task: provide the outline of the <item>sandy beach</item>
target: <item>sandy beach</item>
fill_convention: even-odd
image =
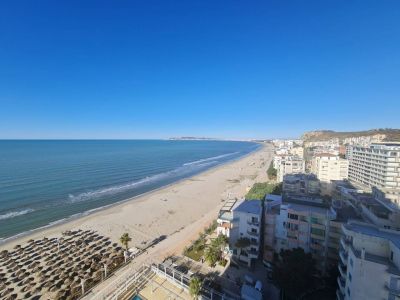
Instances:
[[[227,198],[243,197],[253,183],[267,180],[266,172],[271,159],[271,146],[265,145],[257,151],[238,160],[215,168],[180,182],[111,207],[69,222],[48,228],[8,241],[0,246],[0,250],[11,249],[18,244],[22,244],[31,239],[48,238],[60,236],[62,231],[80,229],[85,230],[90,229],[108,237],[113,241],[119,243],[119,238],[123,233],[128,232],[132,238],[131,246],[144,247],[146,243],[164,235],[168,238],[160,244],[170,244],[166,241],[180,232],[192,229],[192,234],[196,234],[216,218],[219,209]],[[184,247],[191,238],[189,231],[185,238],[172,243],[176,251]],[[173,248],[167,247],[162,252],[175,252]]]

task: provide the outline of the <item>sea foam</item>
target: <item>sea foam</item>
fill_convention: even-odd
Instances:
[[[30,213],[34,211],[34,209],[24,209],[26,210],[14,211],[3,214],[0,215],[0,220],[4,220],[12,218],[23,215]]]
[[[189,163],[170,171],[146,177],[137,181],[132,182],[120,185],[113,186],[100,189],[92,191],[84,192],[77,195],[69,194],[68,198],[70,203],[75,203],[95,199],[104,196],[109,195],[113,195],[122,192],[128,191],[139,187],[145,185],[153,183],[162,180],[167,179],[172,176],[177,175],[183,175],[196,169],[204,168],[209,166],[218,164],[219,162],[214,159],[221,158],[227,156],[227,155],[219,156],[201,160],[195,162]]]

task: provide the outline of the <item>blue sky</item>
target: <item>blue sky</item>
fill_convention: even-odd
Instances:
[[[3,1],[0,5],[0,138],[160,138],[185,135],[241,138],[296,137],[304,131],[317,129],[354,130],[400,126],[400,1],[319,1],[161,1]]]

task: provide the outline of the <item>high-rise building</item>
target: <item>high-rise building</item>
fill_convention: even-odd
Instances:
[[[312,161],[311,172],[314,173],[321,182],[321,194],[331,194],[331,187],[330,180],[342,180],[348,178],[348,168],[349,164],[348,160],[340,158],[338,155],[334,155],[329,153],[322,153],[313,157]]]
[[[349,179],[351,182],[360,186],[364,189],[368,190],[373,187],[379,188],[386,196],[387,198],[392,199],[396,206],[400,204],[398,201],[400,188],[400,143],[380,143],[378,144],[372,144],[368,147],[364,146],[353,146],[351,150],[351,156],[349,168]]]
[[[395,231],[381,229],[373,225],[352,221],[342,225],[342,234],[339,253],[340,260],[339,265],[338,289],[336,294],[338,300],[390,299],[391,300],[399,299],[400,293],[400,233]]]

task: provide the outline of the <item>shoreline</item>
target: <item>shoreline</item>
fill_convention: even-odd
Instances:
[[[259,144],[260,146],[253,151],[242,156],[228,161],[201,172],[161,187],[157,188],[136,196],[104,206],[96,208],[71,216],[67,218],[56,221],[44,226],[0,240],[0,249],[9,249],[30,239],[34,239],[46,236],[48,237],[58,235],[63,231],[83,226],[89,229],[98,231],[96,219],[111,215],[116,212],[120,212],[130,206],[143,206],[142,203],[159,194],[169,193],[176,188],[197,181],[199,177],[206,177],[226,168],[247,160],[265,151],[268,146],[264,144]],[[110,229],[105,232],[103,227],[103,234],[107,235],[107,231],[112,239],[116,240],[118,236],[116,236],[110,225]],[[183,227],[175,228],[175,232],[179,229]],[[140,227],[143,224],[135,224]],[[109,221],[115,221],[113,218]],[[173,213],[168,210],[171,215]],[[152,213],[147,211],[144,213]],[[123,223],[122,227],[126,227]],[[147,217],[151,218],[151,215]]]
[[[72,215],[39,227],[8,237],[4,238],[0,238],[0,251],[3,246],[7,246],[8,243],[12,243],[13,241],[22,239],[45,230],[79,220],[80,218],[84,218],[92,215],[98,212],[100,212],[134,200],[136,199],[164,189],[180,183],[186,180],[189,180],[194,177],[208,172],[212,170],[235,162],[245,158],[261,150],[265,146],[260,143],[256,143],[259,147],[252,151],[242,156],[234,158],[217,165],[213,166],[208,169],[201,171],[200,172],[178,180],[174,182],[156,188],[135,196],[102,206],[78,213]]]

